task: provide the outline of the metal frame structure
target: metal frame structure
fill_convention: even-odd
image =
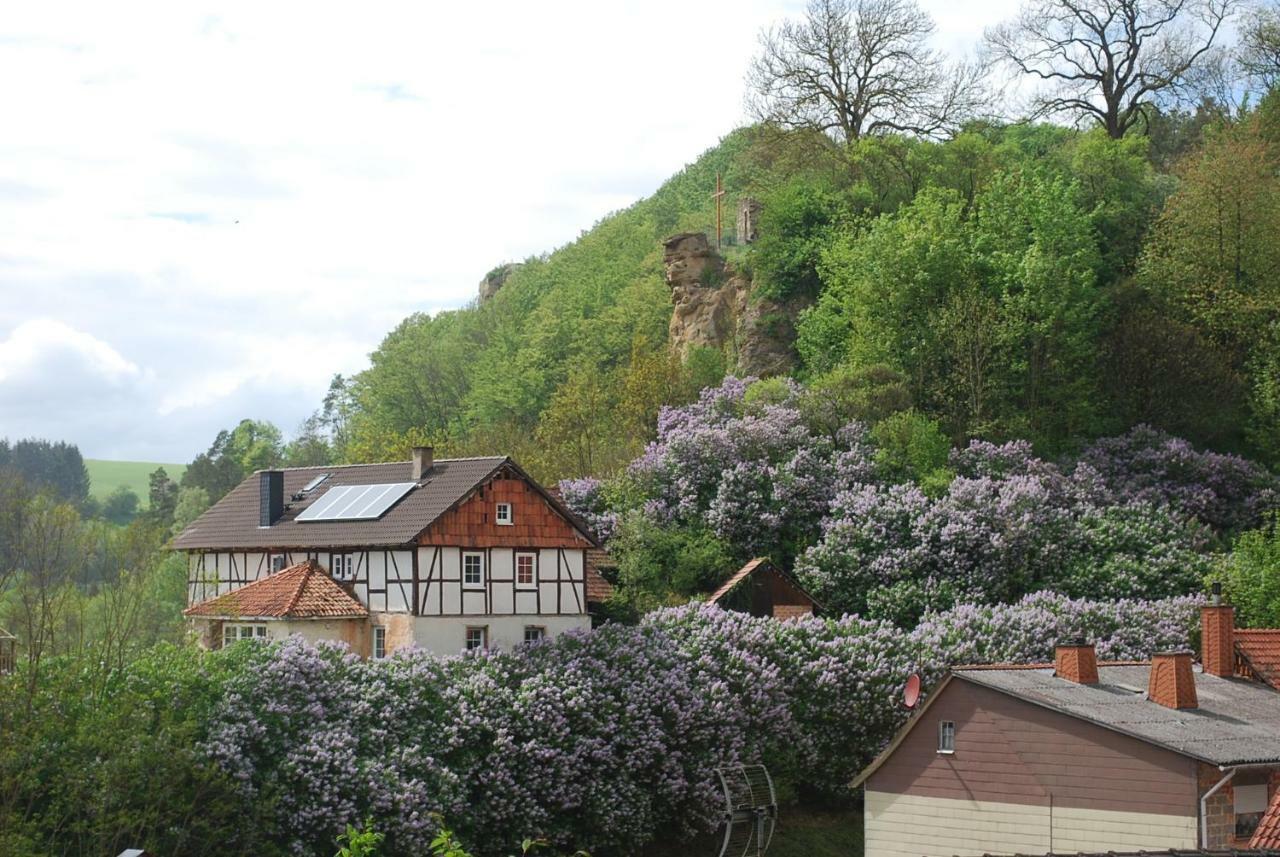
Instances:
[[[718,857],[763,857],[771,841],[778,814],[777,797],[771,777],[764,765],[739,765],[715,769],[725,797],[725,812],[723,818],[724,836]]]

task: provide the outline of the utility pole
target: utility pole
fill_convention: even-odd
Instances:
[[[716,203],[716,247],[718,253],[721,250],[722,238],[722,200],[725,193],[723,187],[721,174],[717,171],[716,178],[716,190],[713,196]]]

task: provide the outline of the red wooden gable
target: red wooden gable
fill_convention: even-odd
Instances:
[[[419,544],[431,546],[565,548],[583,549],[591,546],[588,541],[564,515],[523,479],[508,475],[500,475],[478,489],[456,507],[440,516],[419,538]],[[494,522],[497,503],[511,503],[513,524],[507,525]]]

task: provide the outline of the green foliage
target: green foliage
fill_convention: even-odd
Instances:
[[[929,187],[895,215],[878,218],[865,233],[845,233],[825,253],[820,271],[827,286],[816,305],[801,318],[798,348],[812,369],[822,370],[846,362],[855,367],[887,364],[911,379],[911,396],[926,413],[939,415],[952,437],[983,435],[1030,436],[1051,449],[1062,448],[1073,437],[1086,432],[1096,416],[1098,402],[1091,354],[1102,308],[1096,284],[1097,252],[1089,217],[1076,203],[1077,187],[1063,180],[1024,171],[995,175],[969,212],[964,200],[953,191]]]
[[[85,463],[77,446],[61,441],[56,442],[32,438],[17,441],[11,444],[8,440],[0,438],[0,472],[9,471],[18,474],[34,487],[51,491],[60,499],[82,507],[89,499],[90,483]]]
[[[619,563],[619,579],[629,603],[641,612],[669,603],[680,603],[692,595],[714,590],[736,565],[733,550],[709,530],[702,528],[680,528],[661,525],[642,515],[629,515],[624,518],[617,535],[610,543],[610,550]]]
[[[814,297],[820,289],[817,267],[830,233],[841,213],[841,206],[837,197],[827,189],[813,183],[801,181],[783,186],[764,197],[760,223],[760,236],[751,253],[751,265],[756,276],[755,293],[758,297],[781,301],[794,297]]]
[[[912,409],[890,415],[872,428],[871,437],[877,447],[876,464],[887,480],[903,482],[910,481],[919,483],[926,493],[936,495],[945,491],[954,475],[947,465],[951,444],[937,422]]]
[[[101,515],[105,520],[118,525],[125,525],[134,519],[138,514],[140,503],[139,496],[123,484],[110,494],[103,502],[101,508]]]
[[[257,838],[254,808],[240,799],[231,780],[203,761],[196,749],[228,671],[235,668],[235,652],[213,658],[194,649],[158,646],[124,667],[106,667],[91,658],[60,657],[45,665],[41,681],[30,686],[23,671],[0,682],[0,851],[33,855],[118,853],[126,847],[142,847],[152,853],[202,855],[236,853],[279,854],[272,845]],[[22,851],[4,850],[21,842]]]
[[[340,847],[335,857],[376,857],[379,845],[383,842],[385,835],[372,830],[372,819],[366,819],[364,823],[359,827],[348,824],[344,833],[339,835],[337,841]],[[433,852],[448,857],[468,857],[459,850],[455,852],[448,852],[436,851],[433,847]]]
[[[1236,607],[1237,620],[1243,627],[1280,628],[1280,513],[1272,516],[1263,528],[1240,535],[1233,550],[1209,576],[1209,580],[1221,582],[1225,600]]]

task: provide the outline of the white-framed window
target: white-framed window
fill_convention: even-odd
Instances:
[[[373,658],[378,659],[385,658],[387,654],[386,649],[386,628],[383,626],[375,626],[373,630]]]
[[[513,518],[513,508],[511,503],[501,502],[496,504],[495,517],[496,523],[500,525],[511,525],[514,523]]]
[[[524,627],[524,642],[527,644],[539,642],[546,638],[546,628],[542,626],[528,625]]]
[[[537,555],[532,552],[516,552],[515,557],[515,582],[518,587],[533,587],[536,583],[536,563]]]
[[[224,623],[223,628],[223,648],[241,640],[250,640],[254,639],[265,640],[268,636],[266,625],[260,624],[238,624]]]
[[[272,573],[280,571],[285,568],[286,558],[285,554],[274,554],[270,556],[270,569]]]
[[[349,581],[354,580],[356,564],[354,555],[350,554],[333,554],[331,558],[331,575],[335,580],[344,581]]]
[[[1249,785],[1234,785],[1233,790],[1234,814],[1234,831],[1237,839],[1249,839],[1256,830],[1268,805],[1266,783]]]
[[[937,752],[947,754],[954,753],[955,747],[955,725],[954,721],[944,720],[939,722],[938,731],[938,745]]]
[[[484,586],[484,554],[479,552],[463,552],[462,557],[463,586],[471,588]]]
[[[467,627],[465,633],[465,651],[484,650],[487,646],[487,627],[483,626],[474,626],[472,627]]]

